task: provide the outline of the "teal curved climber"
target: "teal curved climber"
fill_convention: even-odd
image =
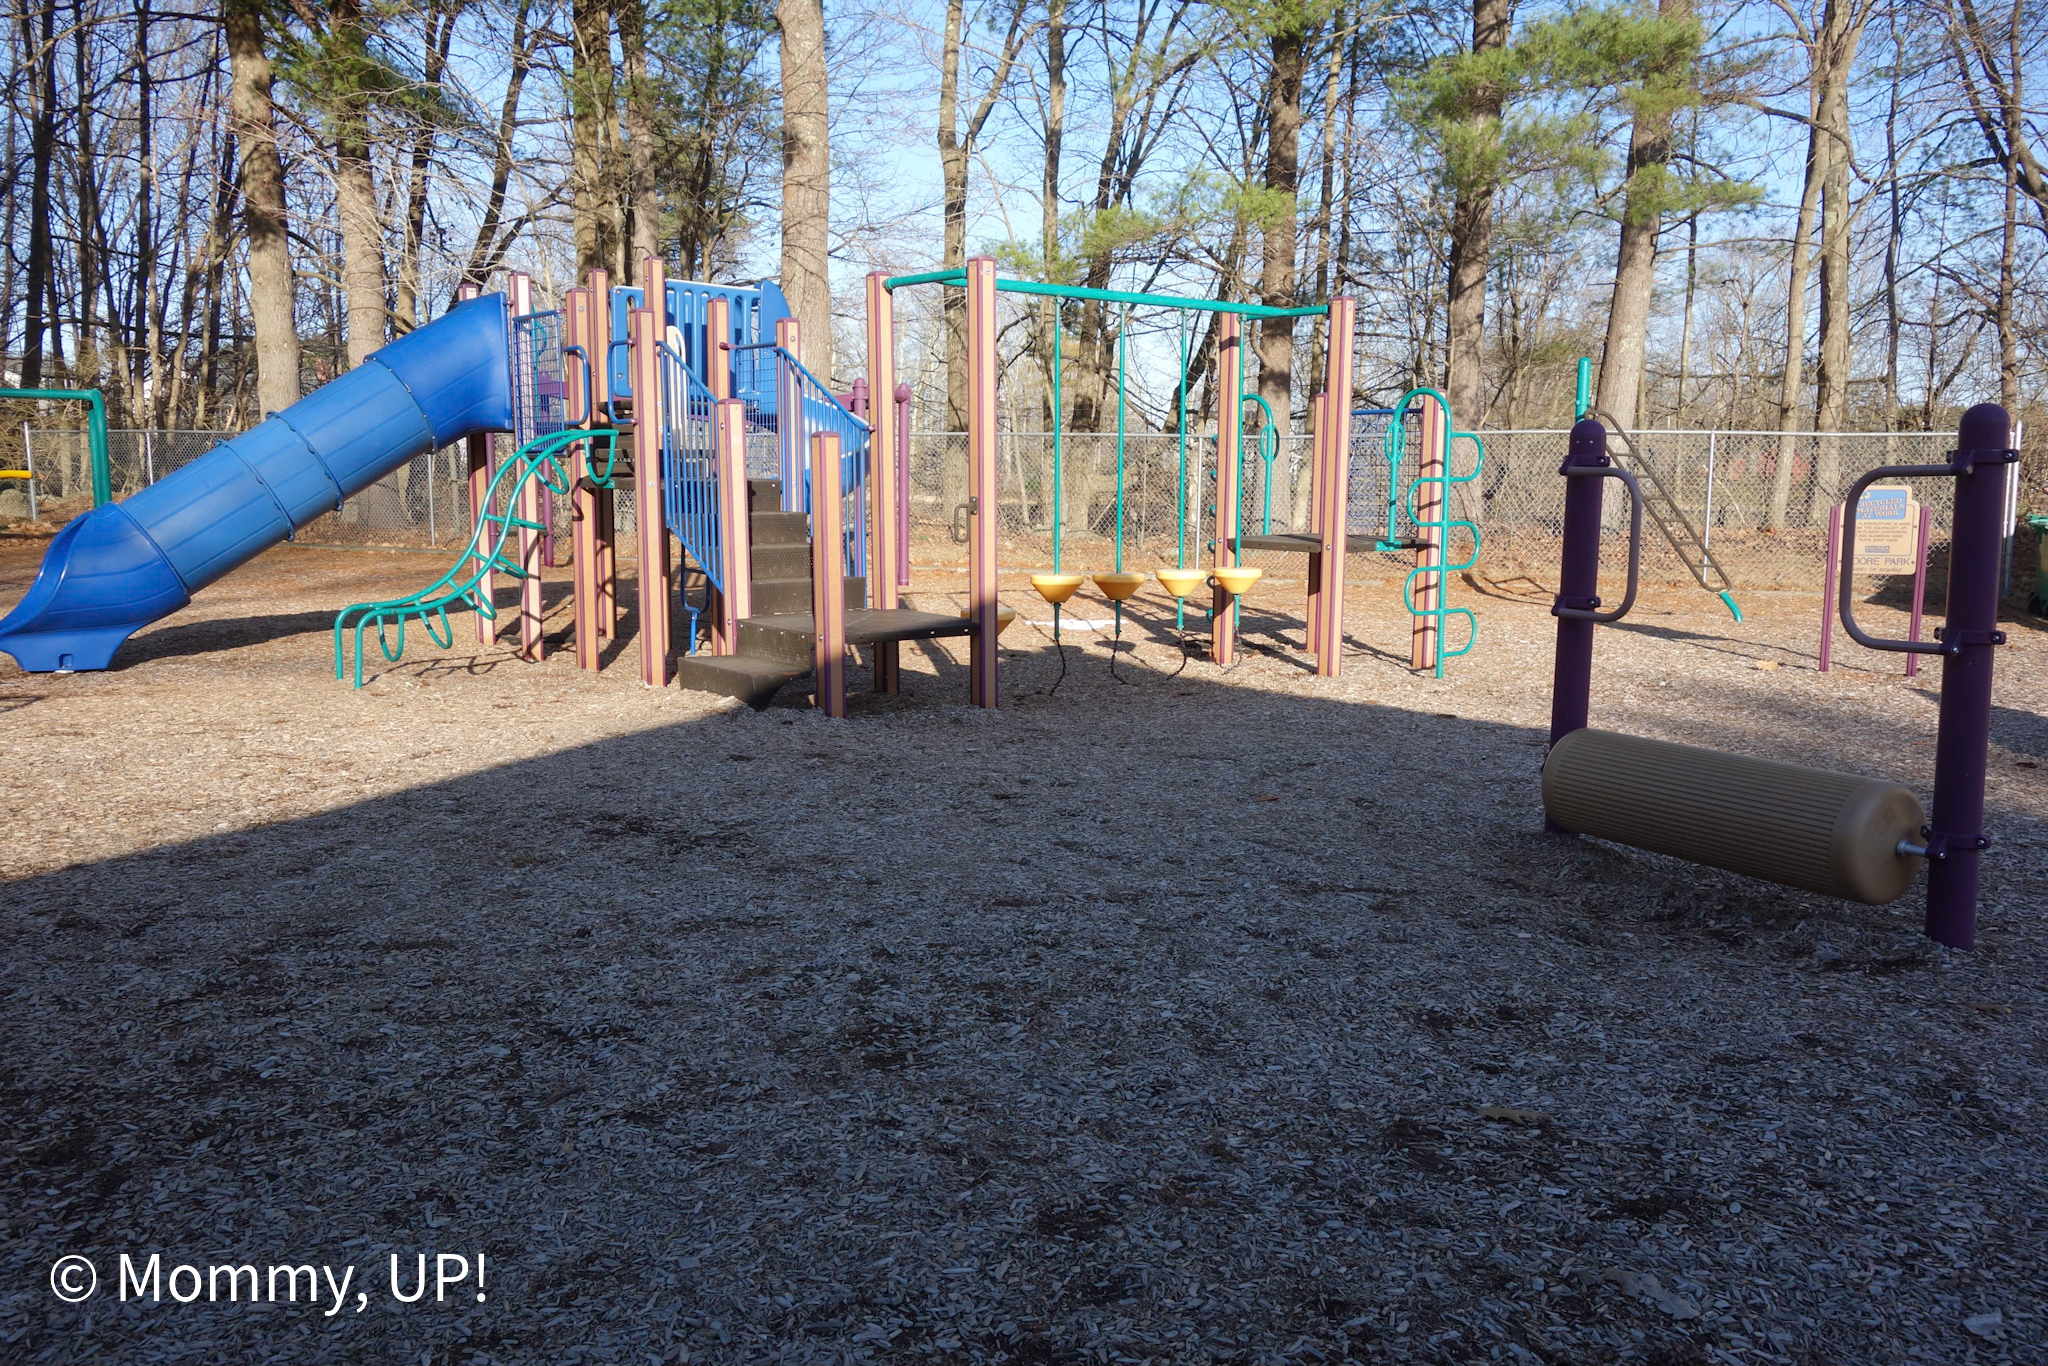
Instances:
[[[468,545],[449,570],[424,590],[394,599],[351,604],[336,615],[334,630],[336,679],[349,678],[345,642],[351,631],[354,638],[353,687],[361,688],[365,632],[374,623],[379,651],[388,662],[398,662],[404,651],[406,621],[416,618],[433,642],[444,650],[452,646],[454,634],[446,613],[450,606],[466,605],[488,620],[496,620],[496,606],[479,588],[488,575],[500,572],[517,581],[531,577],[518,566],[515,531],[544,531],[542,524],[517,515],[520,495],[534,481],[558,497],[568,497],[573,480],[561,457],[562,451],[584,441],[605,443],[606,454],[601,467],[594,457],[587,460],[590,483],[598,488],[613,488],[621,431],[603,428],[591,430],[568,430],[540,437],[523,445],[493,478]],[[396,623],[395,642],[389,627]]]
[[[1484,444],[1476,434],[1453,430],[1451,408],[1442,394],[1433,388],[1419,387],[1409,390],[1393,405],[1388,437],[1391,488],[1405,439],[1404,418],[1411,401],[1424,396],[1437,400],[1445,416],[1441,474],[1417,474],[1403,497],[1403,510],[1416,533],[1436,532],[1435,542],[1447,554],[1451,529],[1462,528],[1471,538],[1470,556],[1460,562],[1417,566],[1404,578],[1402,593],[1405,609],[1412,615],[1434,617],[1438,644],[1434,676],[1443,677],[1445,659],[1469,653],[1477,642],[1477,616],[1470,608],[1446,606],[1447,592],[1441,578],[1433,607],[1418,610],[1412,593],[1416,578],[1429,574],[1446,576],[1474,568],[1481,549],[1481,533],[1475,522],[1450,517],[1450,486],[1475,481],[1484,465]],[[1416,492],[1425,483],[1439,485],[1438,516],[1426,522],[1417,515]],[[1470,471],[1462,474],[1453,473],[1452,451],[1457,440],[1471,441],[1476,455]],[[1446,617],[1460,615],[1469,626],[1466,641],[1458,649],[1447,649]]]

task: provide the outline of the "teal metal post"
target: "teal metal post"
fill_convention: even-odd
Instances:
[[[8,389],[0,389],[0,399],[19,399],[79,401],[88,404],[88,434],[92,474],[94,507],[102,506],[112,501],[111,478],[104,402],[102,393],[95,389]]]
[[[1590,357],[1581,357],[1578,362],[1575,401],[1575,422],[1586,419],[1590,408],[1591,388],[1591,364]]]

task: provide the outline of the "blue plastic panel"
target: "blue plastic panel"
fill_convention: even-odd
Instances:
[[[511,431],[513,423],[508,336],[509,316],[502,292],[465,302],[434,322],[373,353],[371,360],[388,366],[404,384],[424,414],[437,448],[476,431]]]
[[[286,416],[292,427],[318,455],[345,495],[351,497],[405,461],[434,448],[433,431],[408,390],[391,371],[380,364],[366,364],[342,376],[293,407]]]
[[[232,442],[216,448],[118,505],[157,543],[189,591],[194,593],[269,545],[285,538],[293,531],[276,499],[243,459]]]

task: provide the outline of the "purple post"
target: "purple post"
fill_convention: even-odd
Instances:
[[[1981,852],[1986,843],[1981,834],[1995,648],[2005,637],[1996,630],[1999,566],[2003,542],[2005,467],[2011,460],[2009,414],[1995,404],[1973,406],[1961,419],[1956,460],[1972,469],[1956,476],[1947,611],[1940,639],[1956,653],[1944,655],[1929,837],[1929,878],[1925,933],[1937,942],[1960,950],[1973,947]]]
[[[1829,672],[1831,667],[1832,642],[1844,507],[1838,504],[1830,510],[1824,580],[1818,671]]]
[[[910,537],[909,499],[910,477],[910,405],[914,390],[908,383],[898,383],[893,392],[897,410],[895,456],[897,467],[896,489],[898,529],[897,543],[898,561],[896,569],[899,588],[910,585],[910,553],[908,548]]]
[[[1908,638],[1916,641],[1920,639],[1923,621],[1926,575],[1931,529],[1931,505],[1922,504],[1919,527],[1910,626]],[[1906,674],[1908,678],[1918,677],[1920,655],[1914,653],[1907,656]]]
[[[1599,606],[1597,594],[1605,477],[1567,478],[1559,588],[1554,607],[1590,610]],[[1595,622],[1559,615],[1557,621],[1550,744],[1587,725]],[[1571,430],[1567,455],[1561,473],[1573,467],[1606,467],[1609,463],[1604,426],[1594,419],[1579,421]]]
[[[869,397],[867,380],[863,377],[856,377],[853,382],[849,398],[849,411],[855,417],[866,420],[868,416]]]

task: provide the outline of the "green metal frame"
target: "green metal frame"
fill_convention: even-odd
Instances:
[[[1438,645],[1434,677],[1443,678],[1445,659],[1469,653],[1477,643],[1477,617],[1471,608],[1447,606],[1447,582],[1440,581],[1436,605],[1427,611],[1418,610],[1413,599],[1413,584],[1418,577],[1432,572],[1446,577],[1474,568],[1481,549],[1481,533],[1475,522],[1450,517],[1450,485],[1471,482],[1478,478],[1484,464],[1484,444],[1475,433],[1455,431],[1450,406],[1443,394],[1434,388],[1420,387],[1409,390],[1393,405],[1390,429],[1401,431],[1409,404],[1420,397],[1435,398],[1445,415],[1441,475],[1418,474],[1404,495],[1405,511],[1415,531],[1434,530],[1440,537],[1439,545],[1447,552],[1450,529],[1462,526],[1471,537],[1471,554],[1465,561],[1412,568],[1404,580],[1402,592],[1404,606],[1411,615],[1435,617]],[[1416,492],[1424,482],[1441,485],[1440,514],[1437,520],[1424,522],[1417,516]],[[1452,451],[1456,440],[1469,440],[1477,452],[1471,471],[1461,475],[1452,472]],[[1465,644],[1454,650],[1447,648],[1446,618],[1452,615],[1462,616],[1469,625]],[[1390,467],[1390,481],[1398,464],[1398,454],[1395,465]]]
[[[345,637],[352,628],[354,637],[353,687],[361,688],[365,630],[375,622],[379,649],[388,662],[397,662],[404,652],[406,619],[416,617],[436,645],[451,648],[455,634],[446,612],[451,605],[466,604],[487,620],[496,620],[496,604],[480,592],[481,581],[496,571],[518,581],[530,577],[506,556],[518,530],[541,532],[547,528],[515,513],[522,490],[533,481],[561,498],[569,495],[573,479],[560,457],[563,450],[583,441],[606,442],[607,452],[601,471],[595,458],[584,459],[591,482],[598,488],[613,488],[622,432],[614,427],[587,430],[573,429],[543,436],[529,442],[498,470],[487,492],[470,541],[450,569],[424,590],[399,598],[353,604],[336,614],[334,630],[336,680],[347,679]],[[397,623],[396,643],[389,638],[386,624]],[[500,505],[499,493],[504,492],[503,514],[488,511]]]
[[[1023,293],[1048,297],[1090,300],[1127,305],[1173,307],[1207,312],[1233,313],[1256,318],[1327,316],[1327,304],[1284,309],[1254,304],[1195,299],[1187,297],[1050,284],[1032,281],[999,279],[996,286],[999,292]],[[949,269],[888,278],[882,284],[886,289],[934,283],[965,288],[966,274],[965,269]]]
[[[80,401],[88,404],[88,427],[93,487],[94,506],[99,507],[113,501],[104,398],[100,390],[91,389],[0,388],[0,399],[22,399],[68,401]]]

